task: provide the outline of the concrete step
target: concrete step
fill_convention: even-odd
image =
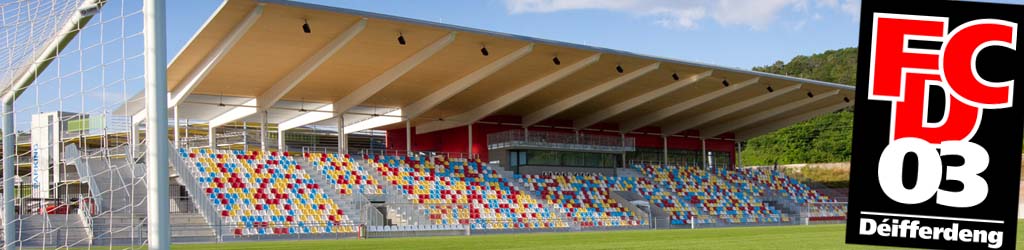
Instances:
[[[49,216],[35,215],[22,217],[19,224],[18,231],[21,246],[25,247],[66,246],[87,246],[89,242],[86,230],[80,219],[77,215],[53,215]]]

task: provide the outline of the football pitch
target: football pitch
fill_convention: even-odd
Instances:
[[[723,228],[686,230],[656,230],[562,233],[512,234],[469,236],[397,238],[383,239],[300,241],[275,241],[211,244],[175,244],[172,249],[209,249],[213,250],[252,249],[368,249],[376,250],[385,249],[881,249],[877,247],[844,244],[844,224],[829,225],[754,227]],[[1024,245],[1024,239],[1019,229],[1015,239],[1018,246]],[[1018,229],[1023,225],[1018,222]]]

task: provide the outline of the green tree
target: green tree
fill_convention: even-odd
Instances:
[[[799,163],[813,163],[849,161],[851,153],[853,112],[848,109],[824,115],[748,140],[741,154],[745,165],[761,165]],[[807,56],[796,56],[787,63],[779,61],[771,65],[756,67],[752,70],[849,85],[856,85],[857,48],[845,48]]]

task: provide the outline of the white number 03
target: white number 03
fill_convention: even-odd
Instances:
[[[989,189],[986,181],[978,175],[986,169],[989,163],[989,155],[984,148],[974,143],[966,141],[946,141],[938,145],[939,152],[935,150],[936,146],[918,138],[900,138],[889,144],[882,153],[879,160],[878,171],[879,184],[886,195],[892,200],[905,204],[918,204],[926,201],[937,195],[936,202],[941,205],[960,208],[972,207],[979,204],[985,200]],[[908,153],[914,153],[918,160],[918,166],[916,182],[909,190],[903,183],[903,166],[904,160]],[[947,180],[957,181],[963,184],[963,190],[956,192],[941,190],[942,174],[945,169]],[[940,157],[949,155],[960,155],[964,160],[964,164],[960,166],[944,166]]]

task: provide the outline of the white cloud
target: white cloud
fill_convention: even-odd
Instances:
[[[839,0],[820,0],[818,1],[817,2],[817,6],[820,7],[829,7],[833,8],[838,6],[839,4]]]
[[[861,0],[846,0],[842,3],[841,8],[841,10],[846,13],[855,17],[859,17],[860,13]]]
[[[703,19],[711,19],[724,25],[734,25],[745,26],[755,29],[763,28],[773,23],[783,11],[790,10],[809,15],[811,8],[839,9],[854,16],[859,14],[859,0],[825,0],[671,0],[504,0],[509,11],[514,14],[527,13],[546,13],[571,10],[596,9],[625,12],[642,16],[655,17],[655,23],[669,27],[676,27],[689,28],[696,27]]]
[[[745,25],[757,29],[762,28],[773,22],[776,18],[778,13],[787,6],[791,6],[796,9],[803,10],[807,8],[806,1],[802,0],[720,0],[717,5],[714,14],[714,19],[720,23],[727,25]]]

